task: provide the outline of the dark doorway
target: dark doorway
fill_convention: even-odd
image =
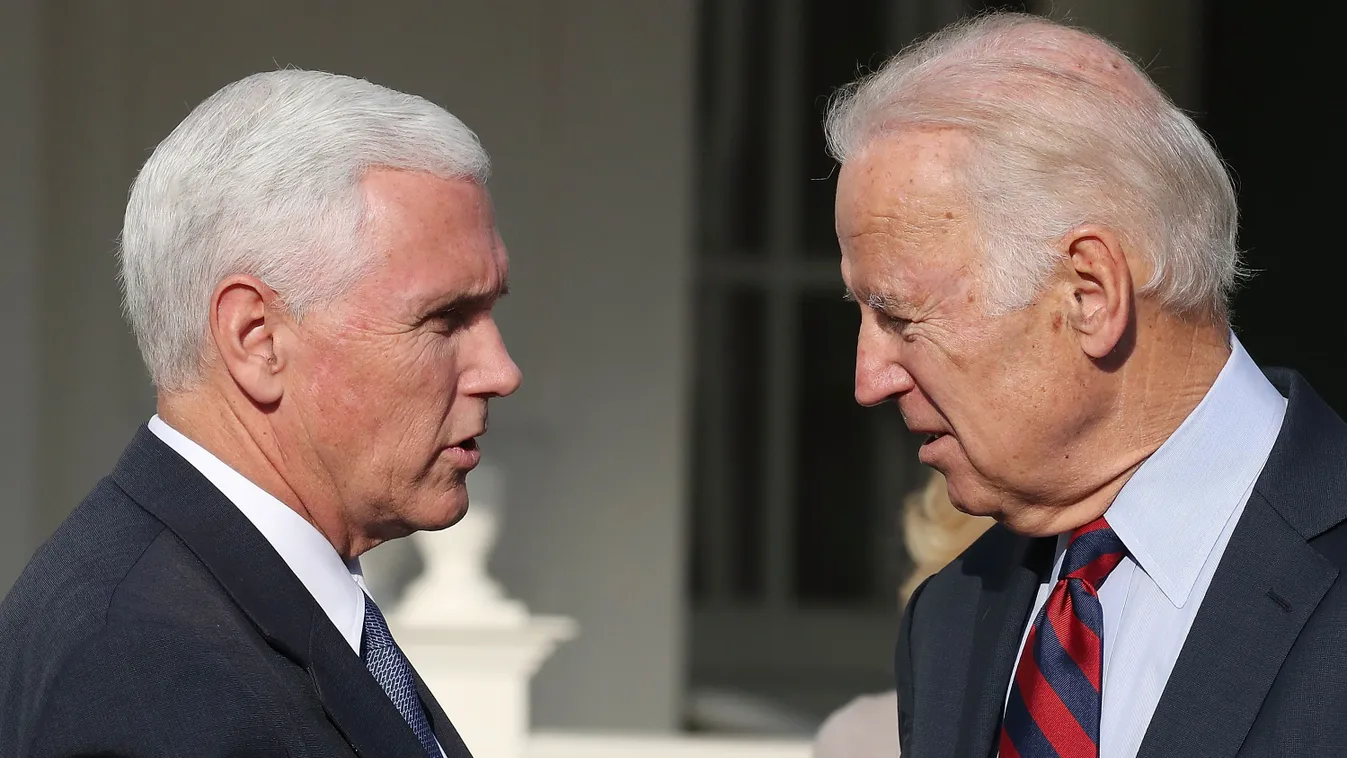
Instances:
[[[1297,368],[1341,415],[1347,415],[1347,368],[1340,354],[1345,318],[1334,272],[1347,248],[1338,224],[1347,195],[1343,190],[1344,138],[1347,133],[1347,99],[1344,95],[1342,53],[1336,25],[1328,22],[1327,3],[1272,4],[1247,0],[1206,0],[1205,19],[1204,113],[1201,121],[1236,174],[1242,218],[1240,243],[1255,274],[1235,301],[1236,331],[1258,363]]]

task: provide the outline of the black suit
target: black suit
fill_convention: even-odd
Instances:
[[[1221,559],[1138,751],[1142,757],[1347,756],[1347,583],[1339,579],[1347,557],[1347,427],[1296,373],[1272,370],[1268,377],[1289,402],[1278,439]],[[1051,570],[1056,538],[1027,539],[996,525],[958,559],[919,588],[908,605],[896,651],[900,736],[903,758],[932,758],[994,755],[1010,675],[1037,591]]]
[[[0,606],[0,756],[31,758],[54,756],[418,756],[424,754],[413,733],[363,663],[287,565],[251,523],[208,480],[143,426],[110,476],[102,480],[35,556]],[[420,694],[447,758],[471,758],[452,725],[419,679]]]

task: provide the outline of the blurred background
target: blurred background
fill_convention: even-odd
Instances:
[[[119,308],[114,253],[127,187],[149,152],[195,104],[225,83],[260,70],[289,65],[343,72],[424,96],[446,107],[477,131],[496,162],[491,186],[512,260],[512,293],[498,312],[507,343],[526,376],[522,392],[494,405],[485,456],[505,475],[504,521],[491,572],[534,611],[575,617],[581,632],[544,666],[533,685],[533,722],[547,728],[805,734],[855,694],[891,688],[891,650],[899,613],[896,588],[906,569],[897,511],[903,495],[925,482],[910,439],[893,408],[860,409],[851,398],[857,308],[843,301],[831,216],[835,171],[819,129],[828,95],[912,40],[985,5],[961,0],[337,0],[4,0],[0,17],[0,593],[154,410],[152,392]],[[1237,329],[1256,361],[1299,368],[1340,413],[1347,408],[1347,374],[1337,354],[1342,318],[1334,288],[1344,128],[1342,67],[1323,4],[1234,0],[1063,0],[999,5],[1069,19],[1106,35],[1130,52],[1212,136],[1238,176],[1247,259],[1259,273],[1235,304]],[[393,595],[420,567],[415,551],[397,543],[374,551],[366,566],[379,591]]]

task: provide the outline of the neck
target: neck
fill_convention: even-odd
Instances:
[[[286,475],[288,456],[282,453],[275,429],[265,414],[248,403],[246,408],[239,408],[208,382],[200,386],[180,393],[160,393],[157,404],[157,414],[170,426],[199,445],[253,483],[293,510],[316,528],[333,546],[341,557],[348,561],[358,556],[354,540],[339,513],[301,494],[305,489]]]
[[[1084,491],[1077,490],[1065,503],[1057,503],[1048,508],[1030,509],[1024,514],[1031,523],[1009,523],[1017,532],[1037,536],[1067,533],[1102,516],[1132,476],[1171,436],[1200,403],[1215,382],[1231,354],[1228,326],[1196,323],[1156,312],[1148,317],[1139,313],[1136,345],[1114,374],[1107,412],[1076,445],[1071,457],[1081,462],[1076,483],[1091,482]]]

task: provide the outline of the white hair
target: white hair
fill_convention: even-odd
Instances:
[[[877,138],[916,128],[953,128],[967,135],[970,149],[957,167],[986,266],[984,284],[991,310],[1003,312],[1027,306],[1039,295],[1061,261],[1054,244],[1075,227],[1089,222],[1110,227],[1152,268],[1150,278],[1137,290],[1176,314],[1200,313],[1226,324],[1230,297],[1242,273],[1237,242],[1236,193],[1221,159],[1204,134],[1120,50],[1096,36],[1034,16],[996,12],[960,22],[897,55],[876,72],[844,89],[830,104],[825,128],[831,154],[843,164]]]
[[[360,181],[371,168],[391,168],[486,183],[490,161],[474,133],[453,115],[429,101],[358,79],[322,72],[288,69],[257,74],[227,85],[196,107],[154,151],[132,185],[121,236],[120,255],[124,308],[156,388],[168,391],[188,389],[204,376],[210,298],[219,281],[231,275],[253,275],[275,290],[295,318],[341,295],[365,274],[373,258],[360,238],[365,211]]]

